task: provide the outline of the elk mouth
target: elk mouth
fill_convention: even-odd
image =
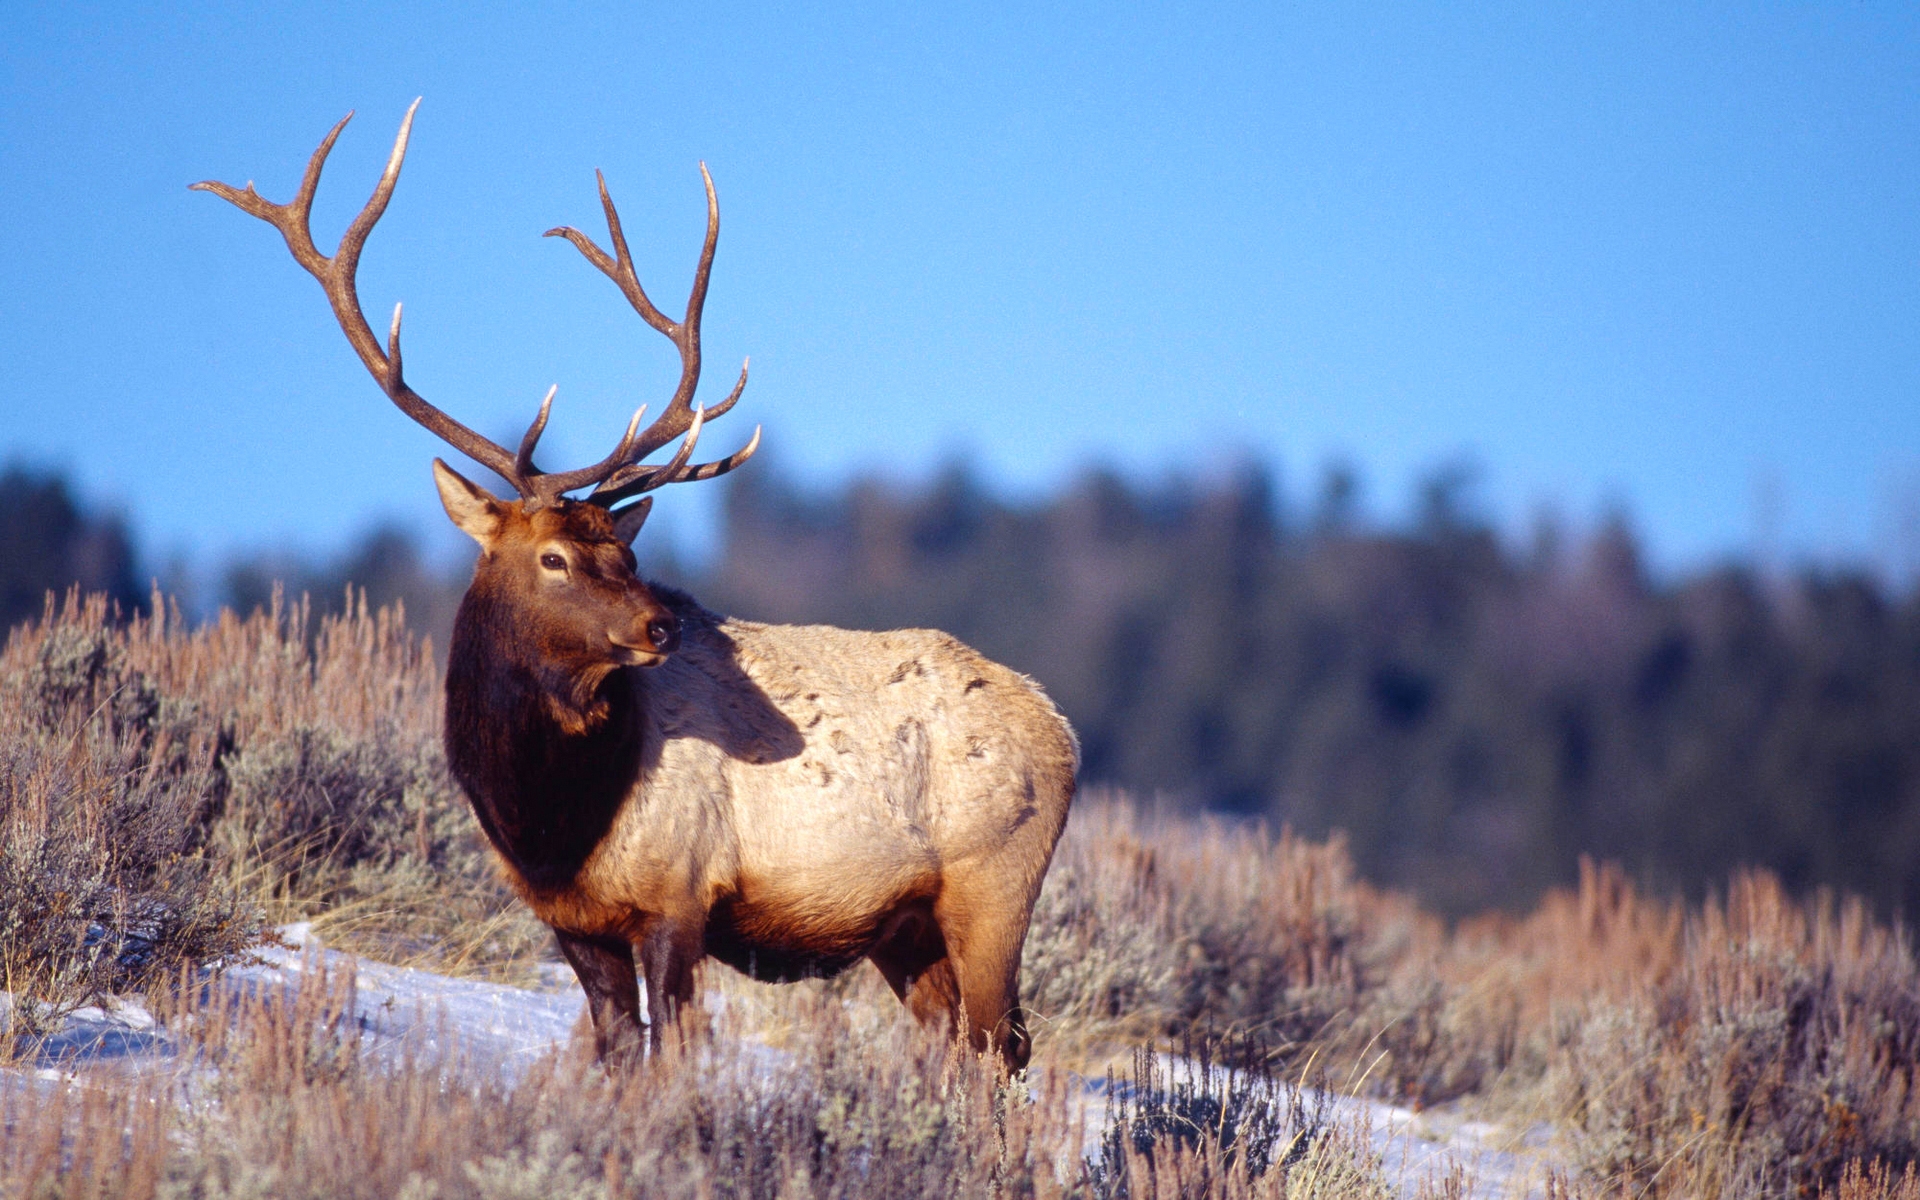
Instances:
[[[615,661],[624,666],[657,667],[667,660],[668,655],[652,648],[651,646],[629,643],[609,634],[608,640],[613,650]]]

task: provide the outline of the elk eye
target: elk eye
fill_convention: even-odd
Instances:
[[[542,566],[548,569],[557,571],[566,569],[566,563],[563,557],[554,553],[546,553],[541,556],[540,562]]]

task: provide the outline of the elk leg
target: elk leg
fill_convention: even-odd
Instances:
[[[958,1028],[959,993],[951,961],[944,956],[911,970],[905,967],[902,959],[877,948],[870,958],[918,1024],[928,1028],[938,1027],[950,1031]]]
[[[930,965],[912,981],[911,990],[903,999],[916,1021],[924,1027],[941,1026],[957,1037],[961,1028],[959,990],[951,958],[943,957]]]
[[[895,994],[922,1025],[951,1021],[958,1006],[957,991],[945,941],[930,912],[922,906],[901,912],[868,956]]]
[[[596,1057],[607,1063],[625,1060],[639,1048],[645,1027],[640,1018],[638,983],[632,948],[623,938],[576,935],[556,928],[555,935],[562,953],[575,972],[587,997],[588,1009],[595,1032]]]
[[[1018,1002],[1018,970],[1027,926],[1024,918],[1017,923],[976,919],[969,921],[945,913],[942,926],[948,945],[953,984],[953,1014],[956,1030],[964,1019],[969,1038],[976,1051],[997,1051],[1010,1073],[1024,1069],[1031,1055],[1031,1038]],[[965,905],[954,906],[964,912]]]
[[[641,944],[641,968],[645,976],[650,1018],[650,1048],[657,1053],[661,1049],[665,1030],[670,1026],[679,1030],[683,1046],[698,1011],[694,1003],[696,986],[695,969],[704,955],[703,929],[697,922],[659,921],[649,930]]]

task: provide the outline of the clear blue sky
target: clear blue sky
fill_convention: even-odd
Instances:
[[[1671,569],[1750,550],[1758,493],[1774,497],[1786,553],[1830,561],[1885,557],[1920,510],[1920,27],[1910,7],[1462,6],[1416,9],[1086,5],[933,13],[916,6],[543,5],[515,13],[403,5],[192,6],[192,15],[18,2],[0,8],[1,453],[71,470],[89,493],[125,507],[150,550],[337,545],[381,517],[440,523],[426,464],[439,445],[381,397],[273,231],[186,184],[214,177],[286,199],[325,129],[356,109],[321,190],[316,232],[327,247],[369,191],[406,104],[424,95],[406,174],[360,270],[373,323],[406,301],[408,378],[431,400],[501,440],[522,427],[550,382],[560,384],[549,459],[583,462],[607,450],[633,404],[666,399],[677,361],[569,246],[537,235],[560,222],[599,232],[591,171],[604,167],[655,297],[679,305],[701,233],[700,159],[718,182],[725,225],[705,328],[713,399],[750,352],[755,381],[708,445],[724,451],[761,420],[776,467],[815,484],[876,467],[911,478],[964,454],[995,484],[1029,494],[1096,460],[1148,479],[1257,455],[1303,503],[1330,457],[1359,466],[1376,516],[1397,517],[1422,471],[1464,452],[1485,468],[1484,505],[1511,530],[1547,503],[1581,526],[1621,502]],[[661,510],[696,531],[703,500],[668,493]]]

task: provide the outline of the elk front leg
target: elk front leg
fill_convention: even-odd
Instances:
[[[573,968],[585,993],[595,1034],[596,1056],[604,1063],[623,1062],[637,1056],[646,1027],[640,1018],[638,984],[632,947],[622,938],[576,935],[556,928],[554,932],[563,955]]]
[[[699,1010],[695,1004],[695,968],[704,956],[704,923],[696,920],[677,920],[669,918],[655,921],[640,944],[641,968],[645,976],[650,1024],[650,1048],[657,1053],[661,1049],[666,1028],[679,1030],[683,1046],[692,1023],[697,1022]]]

